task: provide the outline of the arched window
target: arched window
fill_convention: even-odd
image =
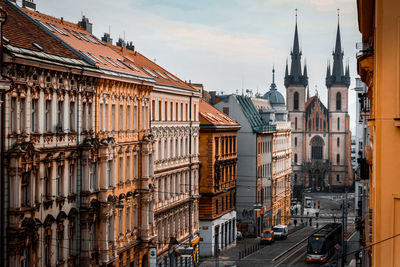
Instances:
[[[319,113],[316,113],[316,131],[319,131]]]
[[[341,94],[339,91],[336,95],[336,110],[339,111],[341,110]]]
[[[299,106],[299,96],[298,92],[295,92],[294,95],[294,104],[293,106],[294,110],[298,110]]]
[[[337,141],[337,145],[339,148],[340,144],[340,138],[338,136]]]
[[[298,125],[297,121],[298,121],[296,116],[295,121],[295,130],[297,130],[297,125]]]
[[[337,154],[337,158],[336,156],[337,160],[337,164],[340,164],[340,154]]]
[[[294,162],[297,163],[298,159],[298,157],[296,153],[294,156]]]
[[[296,142],[294,142],[296,147],[297,145],[297,138],[296,136],[294,141]]]
[[[312,159],[322,159],[323,153],[323,147],[324,143],[321,137],[320,136],[316,136],[311,140],[312,152]]]
[[[340,118],[337,118],[337,130],[340,130]]]

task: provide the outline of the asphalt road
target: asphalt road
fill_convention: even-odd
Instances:
[[[289,235],[287,239],[283,240],[277,240],[273,245],[268,245],[256,252],[242,259],[235,262],[235,266],[250,266],[254,267],[259,266],[272,266],[276,267],[295,266],[307,266],[305,262],[306,240],[310,234],[316,230],[314,227],[306,227]]]

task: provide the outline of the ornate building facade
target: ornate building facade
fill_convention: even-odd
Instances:
[[[145,72],[154,78],[156,82],[150,96],[151,133],[153,140],[154,199],[153,203],[154,217],[154,233],[156,237],[152,243],[157,249],[157,266],[197,266],[199,258],[198,250],[199,234],[199,216],[198,212],[199,184],[199,100],[202,92],[197,90],[174,75],[153,62],[138,52],[121,47],[116,47],[115,50],[131,60]],[[180,255],[179,250],[187,246],[191,247],[191,254]]]
[[[240,125],[218,110],[213,107],[204,100],[200,99],[200,159],[202,163],[200,175],[199,188],[201,196],[199,210],[200,230],[200,234],[203,239],[200,243],[200,252],[201,256],[213,256],[221,250],[236,243],[236,190],[237,168],[237,132],[240,128]]]
[[[8,20],[4,26],[5,50],[5,69],[11,81],[5,97],[4,128],[2,140],[7,158],[2,175],[2,194],[9,195],[10,202],[5,204],[8,211],[7,226],[7,266],[78,266],[137,265],[147,266],[149,261],[149,247],[155,236],[153,229],[153,175],[152,138],[150,134],[150,93],[155,81],[144,71],[100,41],[87,30],[76,24],[39,13],[31,9],[21,8],[12,3],[2,1],[2,8],[8,13]]]
[[[307,68],[304,64],[304,70],[301,69],[301,52],[299,47],[298,32],[296,23],[293,48],[291,54],[291,63],[290,74],[286,64],[285,81],[287,100],[287,108],[292,126],[293,174],[294,192],[298,198],[303,188],[309,188],[313,191],[344,191],[346,186],[348,187],[353,185],[350,149],[351,137],[348,109],[348,88],[350,84],[349,67],[344,70],[343,61],[343,52],[341,46],[340,29],[338,24],[335,48],[333,55],[333,70],[328,64],[326,79],[326,84],[328,92],[328,103],[327,107],[322,103],[317,93],[313,97],[309,97]]]

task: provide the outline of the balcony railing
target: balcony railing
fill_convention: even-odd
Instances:
[[[361,42],[356,44],[356,48],[358,52],[356,53],[356,57],[358,58],[371,56],[375,53],[374,52],[372,45],[369,43],[363,42]]]

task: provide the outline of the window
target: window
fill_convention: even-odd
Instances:
[[[70,103],[69,110],[69,131],[75,131],[75,102],[71,101]]]
[[[341,94],[339,91],[336,95],[336,110],[339,111],[341,110]]]
[[[123,183],[123,156],[120,156],[119,159],[119,166],[118,170],[119,178],[119,182],[120,184]]]
[[[38,130],[38,123],[37,119],[38,109],[38,100],[36,99],[32,99],[31,108],[31,131],[33,132],[37,132]]]
[[[25,132],[25,100],[26,99],[22,98],[20,100],[20,107],[19,122],[20,132]]]
[[[126,230],[129,231],[130,231],[130,215],[131,217],[130,211],[130,207],[127,207],[126,212]]]
[[[295,121],[295,130],[297,130],[298,126],[297,128],[298,124],[298,120],[296,116]]]
[[[45,103],[45,131],[47,132],[51,132],[51,102],[50,100],[46,100]]]
[[[95,182],[96,176],[95,178],[96,174],[96,165],[95,163],[91,163],[90,168],[90,190],[95,190],[95,186],[96,186],[95,184],[96,180]]]
[[[316,131],[319,131],[319,113],[316,113]]]
[[[298,110],[299,108],[299,94],[300,93],[296,92],[294,94],[294,99],[293,106],[294,110]]]
[[[218,156],[219,154],[219,139],[217,138],[215,138],[215,156]]]
[[[178,107],[179,104],[177,102],[175,105],[175,120],[178,121],[179,120],[178,115],[179,115],[178,110],[179,105]]]
[[[294,140],[295,146],[297,146],[297,138],[296,136]]]
[[[11,98],[10,116],[10,128],[11,132],[16,132],[16,111],[17,99],[15,98]]]
[[[340,164],[340,154],[337,154],[336,159],[337,160],[337,164]]]
[[[138,156],[136,155],[134,155],[134,160],[133,164],[134,172],[134,179],[138,179]]]
[[[44,250],[45,253],[44,258],[45,266],[51,266],[51,233],[49,229],[46,229],[45,239]]]
[[[44,186],[45,194],[46,199],[50,199],[51,197],[51,167],[46,167],[45,172],[45,182]]]
[[[106,170],[106,175],[107,187],[110,187],[112,185],[111,172],[111,166],[112,162],[111,161],[107,161]]]
[[[131,105],[127,105],[126,120],[126,130],[130,131],[131,129]]]
[[[223,110],[222,110],[224,114],[229,115],[229,107],[223,107]]]
[[[24,173],[22,174],[21,189],[21,205],[22,207],[26,207],[30,205],[29,200],[29,187],[30,173]]]
[[[125,178],[126,176],[126,181],[130,181],[131,179],[131,175],[130,177],[131,171],[131,158],[129,153],[128,153],[126,158],[126,162],[125,167],[126,165],[126,169],[125,172],[126,170]]]
[[[340,138],[338,136],[337,141],[337,145],[339,148],[340,144]]]
[[[62,131],[63,129],[63,101],[58,101],[57,116],[57,131]]]
[[[340,130],[340,118],[337,118],[337,130]]]
[[[116,104],[112,104],[111,118],[112,124],[112,130],[115,131],[116,129],[116,119],[115,117],[116,113],[115,108],[116,110],[115,105]]]
[[[90,227],[90,249],[93,250],[95,249],[95,225],[93,222]]]
[[[298,158],[297,154],[295,154],[294,157],[294,161],[297,165]]]
[[[74,240],[74,229],[75,228],[71,227],[70,226],[68,235],[69,251],[69,256],[73,256],[74,248],[73,242]]]
[[[63,194],[62,185],[63,187],[62,182],[63,170],[63,166],[58,166],[57,169],[57,175],[56,179],[57,185],[57,196],[62,196]]]
[[[124,105],[120,104],[119,109],[119,130],[122,131],[123,131],[124,127],[123,122],[123,106]]]
[[[162,119],[162,103],[160,99],[158,102],[158,120],[161,121]]]
[[[113,241],[112,240],[112,229],[111,218],[107,218],[107,242]]]
[[[69,192],[70,194],[74,193],[74,174],[75,168],[74,164],[70,164],[69,167]]]
[[[63,250],[62,243],[63,245],[63,231],[59,230],[58,232],[57,230],[57,258],[58,262],[61,262],[63,258],[62,252]]]
[[[340,177],[339,173],[336,177],[336,181],[339,182],[340,181]]]
[[[122,235],[123,230],[122,229],[122,213],[120,210],[118,217],[118,223],[119,235]]]
[[[312,148],[312,159],[322,159],[322,153],[323,141],[321,137],[317,136],[316,136],[311,140]]]

